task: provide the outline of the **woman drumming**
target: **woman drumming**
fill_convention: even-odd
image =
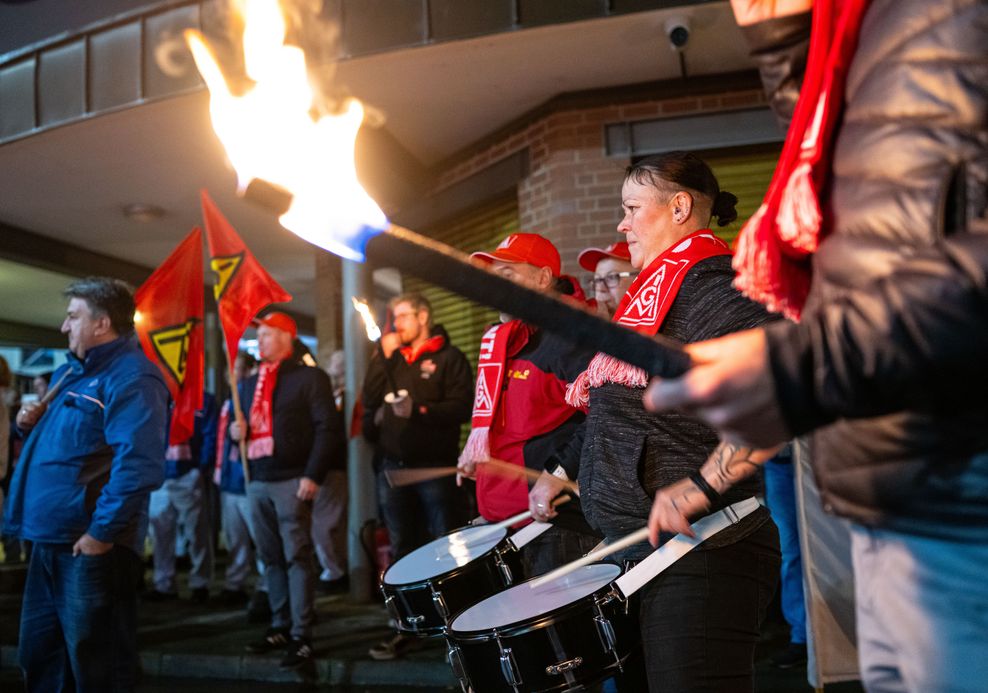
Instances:
[[[624,217],[617,229],[627,237],[633,266],[641,271],[618,306],[613,320],[647,334],[660,334],[684,342],[703,340],[765,323],[770,315],[734,289],[730,249],[707,228],[715,215],[722,226],[736,219],[736,196],[722,191],[708,165],[688,152],[673,152],[646,158],[628,169],[622,190]],[[710,538],[640,589],[640,620],[649,687],[652,692],[717,691],[740,693],[753,690],[754,651],[765,610],[777,586],[780,562],[778,533],[765,508],[761,508]],[[643,410],[642,393],[649,380],[644,371],[599,353],[572,387],[568,396],[571,403],[590,404],[578,473],[581,498],[587,521],[611,541],[646,525],[655,491],[696,471],[718,447],[718,435],[699,420],[677,412],[654,415]],[[711,512],[755,495],[760,490],[757,477],[737,486],[711,506]],[[622,561],[637,562],[653,550],[644,542],[617,556]]]

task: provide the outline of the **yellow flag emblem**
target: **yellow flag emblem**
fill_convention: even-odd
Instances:
[[[216,274],[217,280],[213,287],[214,291],[214,296],[217,301],[222,297],[228,285],[239,269],[244,259],[244,251],[235,255],[213,257],[210,261],[210,268]]]
[[[199,319],[193,318],[183,324],[166,327],[150,332],[149,336],[159,360],[181,388],[185,380],[190,338],[190,333]]]

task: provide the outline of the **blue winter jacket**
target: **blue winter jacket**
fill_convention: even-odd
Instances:
[[[144,355],[135,337],[125,336],[89,350],[82,361],[70,354],[68,364],[54,373],[52,383],[58,383],[66,369],[71,370],[26,441],[12,479],[4,521],[5,532],[35,542],[73,544],[86,532],[99,541],[121,545],[141,553],[147,527],[149,494],[163,483],[169,394],[158,370]]]

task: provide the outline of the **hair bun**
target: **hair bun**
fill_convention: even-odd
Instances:
[[[725,226],[737,219],[737,215],[736,205],[739,199],[733,194],[726,191],[720,191],[714,199],[711,212],[713,216],[717,217],[719,226]]]

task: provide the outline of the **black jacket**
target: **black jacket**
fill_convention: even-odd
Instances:
[[[287,359],[279,368],[273,398],[273,422],[274,456],[249,461],[251,480],[264,481],[279,481],[303,476],[321,485],[330,469],[344,469],[346,458],[346,439],[343,415],[336,408],[330,378],[322,369],[297,364]],[[240,397],[245,420],[249,420],[249,412],[257,380],[256,374],[241,384]]]
[[[410,466],[432,466],[455,465],[458,456],[461,425],[470,420],[474,396],[472,370],[464,354],[449,343],[448,336],[442,326],[434,326],[431,335],[444,337],[443,346],[438,350],[422,354],[411,364],[396,350],[387,362],[376,352],[369,365],[362,396],[364,411],[362,427],[364,437],[378,448],[379,453]],[[413,402],[413,411],[410,418],[404,419],[395,416],[390,406],[384,406],[382,423],[378,427],[374,422],[375,413],[381,407],[390,388],[384,369],[386,365],[391,370],[397,389],[407,389]]]
[[[955,343],[946,335],[964,320],[985,321],[984,304],[956,298],[955,293],[984,291],[984,265],[978,266],[980,237],[967,246],[966,234],[985,233],[988,189],[988,5],[982,0],[930,3],[919,0],[873,0],[866,14],[847,83],[845,110],[834,149],[833,178],[825,208],[832,230],[813,259],[813,283],[801,330],[779,326],[770,331],[771,360],[790,429],[799,432],[833,420],[813,436],[813,459],[825,507],[860,522],[918,534],[983,541],[988,539],[988,402],[976,363],[936,363],[945,354],[965,351],[960,333]],[[748,30],[775,104],[790,103],[798,81],[781,75],[801,68],[793,46],[799,43],[791,17],[787,26],[769,21]],[[918,398],[903,383],[928,381],[920,371],[928,369],[943,376]],[[938,286],[938,292],[922,294],[898,282],[902,277]],[[924,267],[904,268],[910,257],[940,246]],[[812,383],[811,405],[799,390],[799,382]],[[956,286],[941,281],[947,274],[962,283]],[[919,326],[938,331],[933,341]]]

